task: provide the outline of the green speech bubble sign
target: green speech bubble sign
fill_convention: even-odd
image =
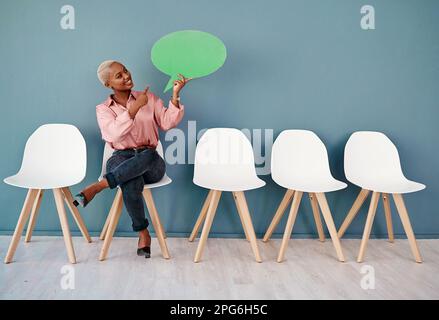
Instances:
[[[154,45],[151,51],[151,59],[153,64],[162,72],[170,76],[170,78],[164,90],[164,93],[173,87],[173,82],[178,79],[179,72],[187,78],[197,78],[209,75],[217,70],[224,64],[227,54],[224,43],[214,35],[204,32],[193,30],[185,30],[171,33],[159,39]]]

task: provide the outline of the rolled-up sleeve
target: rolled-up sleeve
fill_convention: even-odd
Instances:
[[[129,133],[133,126],[134,121],[131,118],[127,110],[117,116],[105,105],[99,105],[96,107],[97,121],[102,135],[102,139],[107,142],[112,143],[117,142],[123,139],[126,134]]]
[[[154,116],[158,126],[165,131],[177,126],[182,119],[184,115],[184,105],[180,104],[179,103],[179,107],[175,106],[170,100],[167,109],[164,105],[163,101],[159,97],[154,97]]]

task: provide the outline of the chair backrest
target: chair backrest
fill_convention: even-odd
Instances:
[[[360,131],[352,134],[348,140],[345,147],[344,164],[346,178],[353,183],[361,186],[363,181],[369,181],[372,179],[381,179],[404,176],[402,172],[398,151],[396,147],[386,135],[380,132],[366,131]]]
[[[240,130],[233,128],[213,128],[207,130],[200,139],[196,147],[195,156],[193,183],[200,185],[209,185],[211,182],[228,180],[232,180],[237,177],[244,179],[257,177],[254,162],[253,149],[249,140]]]
[[[68,124],[46,124],[41,126],[33,132],[26,142],[22,163],[19,172],[20,174],[32,176],[36,172],[42,173],[47,176],[54,177],[62,177],[63,182],[69,181],[70,186],[78,183],[84,179],[86,173],[87,157],[85,140],[79,130],[75,126]]]
[[[271,162],[271,169],[272,179],[279,184],[283,181],[318,179],[325,178],[331,175],[327,151],[325,146],[318,136],[314,132],[306,130],[286,130],[281,132],[275,141],[272,147]]]
[[[109,143],[105,143],[104,149],[102,162],[101,173],[98,179],[98,180],[102,180],[103,177],[106,172],[106,164],[108,160],[112,155],[115,150],[113,149]],[[163,158],[163,149],[162,145],[160,141],[158,141],[158,144],[156,148],[157,153]]]

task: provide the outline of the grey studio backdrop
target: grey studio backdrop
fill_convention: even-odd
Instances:
[[[436,203],[439,192],[439,127],[437,123],[439,116],[439,1],[390,0],[382,1],[357,0],[209,1],[204,0],[116,1],[11,1],[2,0],[0,14],[2,124],[0,128],[2,155],[0,159],[1,179],[18,172],[26,140],[36,128],[45,123],[71,123],[79,128],[87,143],[87,176],[81,184],[71,187],[74,194],[95,180],[100,174],[103,146],[95,115],[95,106],[110,94],[97,80],[96,69],[100,62],[109,58],[123,61],[131,71],[138,91],[148,85],[167,102],[170,95],[161,93],[169,78],[151,65],[149,53],[154,42],[165,34],[178,30],[193,29],[209,32],[224,40],[229,55],[224,66],[213,75],[191,82],[182,92],[182,101],[186,107],[185,117],[178,127],[188,137],[188,121],[196,121],[196,130],[212,127],[230,127],[273,131],[274,139],[284,129],[309,129],[315,131],[327,146],[333,175],[344,182],[343,159],[344,146],[351,132],[359,130],[377,130],[386,133],[398,147],[404,171],[408,177],[428,185],[426,190],[405,197],[415,234],[421,238],[436,238],[439,234],[439,217]],[[170,185],[152,191],[167,234],[171,236],[185,236],[189,234],[208,191],[192,184],[193,164],[168,164],[167,172],[174,182]],[[272,181],[270,175],[261,175],[267,186],[245,193],[258,237],[263,235],[285,191]],[[27,191],[0,183],[0,234],[11,234],[14,229]],[[243,237],[243,231],[230,193],[223,193],[212,229],[212,236]],[[80,211],[90,232],[95,235],[101,230],[116,190],[105,190],[88,206]],[[44,197],[34,234],[45,235],[61,234],[52,193],[47,192]],[[348,189],[327,195],[336,226],[340,227],[360,188],[350,185]],[[302,202],[292,237],[316,237],[316,232],[309,201]],[[363,30],[360,25],[362,5],[372,5],[375,9],[375,30]],[[75,8],[75,30],[63,30],[60,24],[63,14],[59,11],[67,3]],[[386,237],[386,226],[381,202],[371,234],[376,237]],[[364,228],[366,205],[346,233],[348,237],[360,237]],[[130,220],[124,209],[116,235],[133,235]],[[395,235],[403,235],[403,229],[392,202]],[[79,234],[74,221],[69,217],[72,234]],[[283,232],[286,216],[276,230],[278,236]],[[164,141],[165,134],[160,132],[165,150],[173,141]],[[186,140],[185,160],[191,151]]]

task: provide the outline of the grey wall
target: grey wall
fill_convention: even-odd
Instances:
[[[1,52],[0,93],[2,105],[0,176],[4,178],[15,173],[19,168],[26,139],[40,125],[46,123],[71,123],[78,127],[86,139],[88,156],[86,180],[71,189],[75,193],[99,176],[103,147],[95,116],[95,107],[110,93],[97,82],[96,67],[102,60],[113,58],[123,61],[132,72],[138,90],[149,84],[152,90],[167,100],[169,96],[161,93],[168,79],[151,65],[149,52],[155,40],[170,32],[186,29],[197,29],[213,33],[223,40],[228,50],[228,58],[223,68],[213,75],[191,82],[181,93],[187,112],[179,128],[186,132],[188,121],[197,121],[197,129],[220,126],[255,129],[273,129],[275,138],[283,129],[298,128],[314,130],[327,145],[334,176],[343,181],[343,148],[350,134],[357,130],[377,130],[385,132],[398,146],[406,176],[427,185],[427,190],[405,197],[414,228],[419,237],[437,237],[439,233],[439,216],[435,200],[439,190],[438,170],[439,62],[439,1],[368,1],[339,0],[267,1],[258,0],[236,1],[172,0],[150,1],[2,1],[0,13]],[[168,165],[168,174],[174,181],[171,185],[152,191],[167,231],[172,235],[186,235],[191,229],[207,192],[192,184],[193,164]],[[265,188],[248,192],[247,197],[257,233],[265,232],[284,191],[267,176],[260,176],[268,183]],[[27,191],[1,183],[0,188],[0,231],[10,235],[15,225]],[[224,236],[242,236],[242,231],[231,194],[224,194],[212,229],[213,234]],[[81,212],[90,231],[97,232],[101,229],[115,192],[106,190]],[[38,234],[57,234],[60,229],[52,194],[46,193],[36,227]],[[348,189],[328,195],[337,227],[341,224],[359,189],[350,185]],[[297,236],[316,236],[309,202],[303,202],[294,231]],[[366,4],[374,5],[376,12],[376,30],[365,31],[360,28],[360,7]],[[76,30],[62,30],[60,8],[65,4],[73,5],[76,13]],[[385,221],[381,203],[372,233],[376,236],[385,236]],[[366,209],[347,232],[352,236],[361,236]],[[132,234],[128,214],[123,214],[118,230],[120,235]],[[396,234],[403,234],[399,219],[394,216]],[[284,220],[276,232],[283,232]],[[72,231],[78,229],[70,219]]]

